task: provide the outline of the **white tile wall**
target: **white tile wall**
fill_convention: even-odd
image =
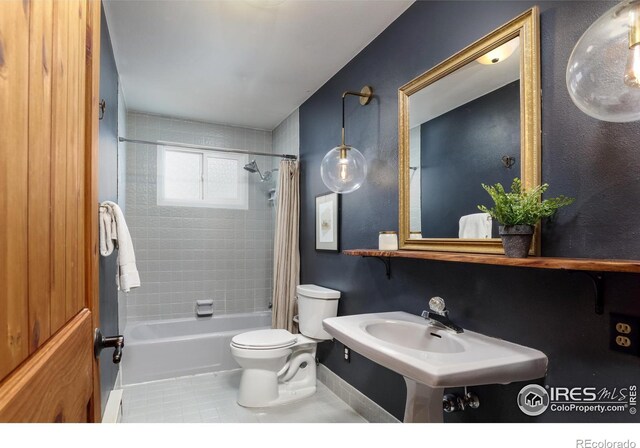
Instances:
[[[126,298],[128,321],[189,317],[194,315],[195,300],[213,298],[215,314],[258,311],[267,310],[271,299],[272,283],[274,216],[273,206],[268,200],[268,190],[275,187],[275,180],[262,183],[256,174],[247,174],[249,185],[249,210],[178,207],[161,207],[156,204],[156,191],[157,155],[155,146],[128,143],[126,165],[126,218],[133,240],[142,286],[133,290]],[[163,140],[271,153],[272,149],[271,132],[230,126],[189,121],[129,112],[127,119],[127,137],[146,140]],[[261,169],[276,166],[277,159],[266,157],[255,157]]]
[[[279,154],[288,154],[299,155],[299,109],[296,109],[273,130],[273,152]]]

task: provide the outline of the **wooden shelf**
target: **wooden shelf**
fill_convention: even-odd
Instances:
[[[344,255],[384,258],[404,258],[440,261],[520,267],[544,269],[554,269],[580,271],[640,273],[640,260],[612,260],[576,258],[535,257],[521,258],[509,258],[503,255],[496,255],[461,253],[406,250],[390,251],[383,251],[372,249],[353,249],[341,251]]]

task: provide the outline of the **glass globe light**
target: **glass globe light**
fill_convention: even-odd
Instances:
[[[324,183],[331,191],[343,194],[352,192],[358,189],[362,184],[366,178],[367,168],[366,160],[360,151],[355,148],[347,146],[337,146],[330,150],[325,156],[322,161],[321,168],[321,177]]]
[[[640,0],[627,0],[612,8],[592,24],[582,36],[574,48],[569,60],[566,73],[566,82],[569,93],[576,106],[586,114],[603,121],[616,122],[627,122],[640,120]]]

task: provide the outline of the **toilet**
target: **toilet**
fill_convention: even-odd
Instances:
[[[336,316],[340,292],[312,284],[297,286],[298,315],[293,319],[298,323],[300,334],[293,334],[283,329],[266,329],[247,332],[234,336],[230,345],[232,356],[243,369],[237,402],[243,407],[269,407],[287,403],[305,398],[316,392],[316,350],[317,342],[333,339],[322,327],[323,319]]]

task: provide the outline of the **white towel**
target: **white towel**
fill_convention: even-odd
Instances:
[[[99,217],[100,228],[99,233],[100,254],[104,256],[110,255],[113,251],[114,247],[118,249],[116,283],[119,289],[128,292],[132,289],[140,286],[140,280],[136,265],[133,244],[121,208],[115,203],[110,201],[106,201],[100,204]]]
[[[492,237],[492,219],[490,215],[486,213],[478,213],[462,216],[459,221],[459,238],[478,239],[487,239]]]

